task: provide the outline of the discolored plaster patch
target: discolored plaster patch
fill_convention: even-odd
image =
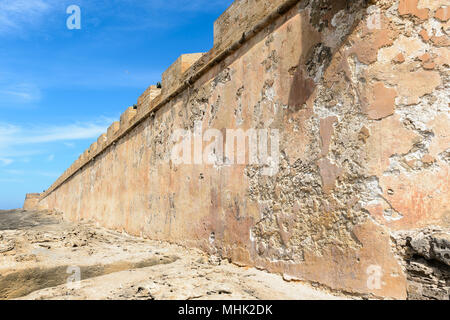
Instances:
[[[406,15],[412,15],[419,18],[419,19],[424,20],[428,18],[429,16],[429,9],[425,8],[420,9],[418,8],[419,0],[400,0],[399,3],[399,13],[401,16]]]
[[[379,120],[385,118],[394,114],[395,106],[395,100],[397,96],[396,90],[392,88],[386,88],[382,82],[376,82],[369,90],[368,104],[367,112],[369,119],[374,120]]]
[[[438,9],[435,13],[435,18],[443,22],[447,22],[450,18],[450,10],[448,6],[446,6]]]

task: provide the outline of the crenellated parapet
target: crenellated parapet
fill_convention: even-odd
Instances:
[[[297,1],[275,0],[268,1],[252,0],[239,0],[233,2],[229,8],[214,22],[214,51],[221,51],[229,47],[234,43],[241,40],[245,34],[252,30],[258,22],[269,16],[278,8],[283,5],[299,2]]]
[[[121,128],[128,127],[137,113],[137,107],[128,107],[125,112],[121,115],[120,120],[120,126]]]
[[[196,53],[192,54],[183,54],[163,73],[162,78],[162,95],[166,96],[182,85],[183,78],[182,77],[186,70],[187,70],[198,60],[202,57],[204,53]]]
[[[97,140],[97,145],[99,149],[103,149],[106,144],[107,140],[107,136],[106,134],[102,134]]]
[[[149,112],[151,106],[154,99],[155,100],[161,93],[161,88],[159,88],[155,85],[151,85],[151,86],[147,88],[145,92],[138,98],[137,105],[137,109],[138,117],[145,114]]]

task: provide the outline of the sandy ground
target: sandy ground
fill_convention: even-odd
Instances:
[[[224,261],[214,261],[198,250],[187,249],[171,244],[138,238],[96,227],[91,224],[74,225],[63,221],[61,217],[44,212],[27,212],[20,210],[13,211],[0,211],[0,299],[178,299],[182,300],[197,299],[298,299],[346,299],[346,296],[338,296],[299,282],[286,282],[281,276],[250,268],[242,268]]]

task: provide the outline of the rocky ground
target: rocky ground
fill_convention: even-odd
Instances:
[[[280,276],[249,268],[238,267],[225,261],[213,261],[198,250],[187,249],[171,244],[137,238],[97,227],[92,224],[75,225],[63,221],[61,216],[44,212],[28,212],[20,210],[0,211],[0,299],[346,299],[347,297],[333,294],[303,283],[285,281]]]

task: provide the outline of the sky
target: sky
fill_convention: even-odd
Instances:
[[[213,22],[234,0],[19,0],[0,0],[0,209],[10,209],[22,207],[25,194],[41,192],[49,187],[107,128],[129,106],[133,105],[147,87],[160,81],[162,74],[182,53],[207,52],[213,46]],[[67,13],[67,8],[72,5],[80,7],[81,29],[68,29],[67,22],[73,12]]]

